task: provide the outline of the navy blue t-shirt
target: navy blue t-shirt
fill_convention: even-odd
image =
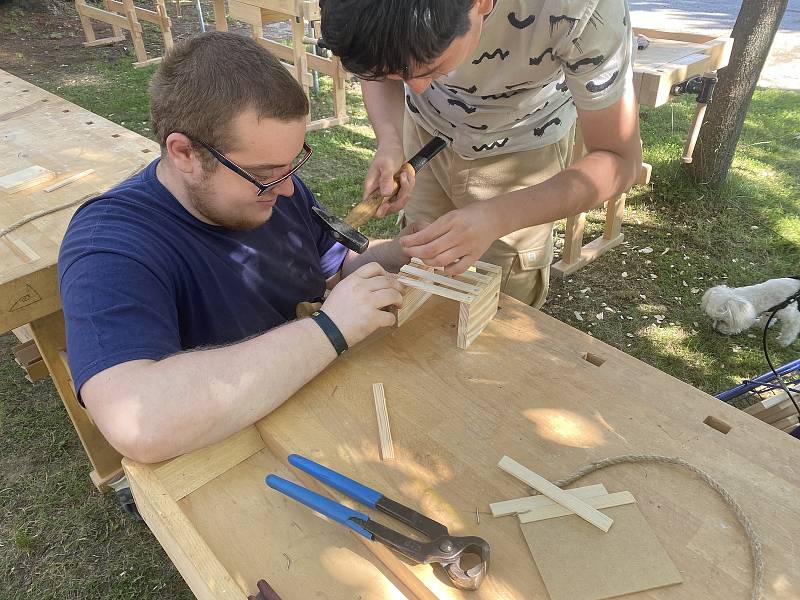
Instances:
[[[279,198],[267,223],[250,231],[236,231],[203,223],[188,213],[156,177],[157,159],[141,172],[79,209],[71,221],[61,245],[58,267],[60,291],[65,316],[68,359],[77,391],[92,376],[116,364],[138,359],[158,359],[191,348],[229,344],[266,331],[295,318],[296,303],[322,298],[326,280],[338,271],[348,250],[333,240],[314,218],[310,208],[317,203],[302,181],[294,177],[294,196]]]

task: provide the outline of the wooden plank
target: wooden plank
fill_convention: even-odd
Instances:
[[[247,600],[247,596],[223,566],[169,493],[164,487],[155,472],[147,466],[126,459],[123,464],[138,510],[159,542],[175,565],[198,600]]]
[[[141,25],[136,23],[132,26],[127,18],[118,14],[93,7],[85,4],[81,4],[78,9],[80,15],[130,31],[137,32],[141,35]]]
[[[63,314],[58,311],[32,322],[31,326],[35,339],[51,377],[89,458],[96,472],[93,478],[101,487],[117,476],[120,470],[121,455],[106,440],[89,417],[87,412],[78,402],[72,386],[72,379],[67,366],[60,356],[61,351],[65,348],[65,335]]]
[[[505,455],[498,463],[498,467],[532,487],[561,505],[569,509],[588,522],[605,532],[609,530],[613,524],[613,520],[581,500],[565,492],[546,479]]]
[[[264,448],[263,442],[255,427],[250,426],[219,443],[181,456],[153,467],[164,488],[176,502]]]
[[[465,303],[469,303],[473,301],[475,296],[454,291],[439,285],[432,284],[407,277],[400,276],[396,279],[401,283],[407,286],[423,290],[439,296]]]
[[[137,19],[153,23],[160,26],[162,22],[162,17],[157,12],[136,6],[135,8],[135,12]],[[110,11],[112,11],[121,15],[125,15],[125,10],[123,2],[116,0],[106,0]]]
[[[552,506],[557,504],[553,500],[546,496],[542,495],[528,497],[492,503],[489,506],[494,517],[501,517],[524,512],[546,506]],[[603,484],[594,484],[592,485],[563,490],[566,492],[583,499],[607,494],[607,490]]]
[[[422,281],[435,283],[446,286],[458,291],[464,292],[468,294],[481,294],[482,288],[478,286],[463,282],[453,278],[436,274],[430,271],[418,268],[411,265],[405,265],[401,268],[400,273],[412,276]]]
[[[34,165],[24,169],[8,174],[0,178],[0,191],[10,194],[30,188],[50,180],[55,177],[55,173],[38,165]]]
[[[716,36],[693,33],[685,32],[671,31],[634,27],[633,29],[634,35],[644,35],[652,40],[657,39],[662,39],[675,40],[689,42],[696,44],[704,44],[716,39]]]
[[[393,444],[389,422],[385,396],[384,387],[382,383],[373,383],[373,393],[378,424],[378,428],[381,448],[381,457],[383,461],[394,460],[395,457]]]
[[[568,516],[574,514],[571,510],[557,504],[555,505],[539,507],[519,514],[518,516],[520,523],[529,523],[547,519]],[[582,498],[583,502],[596,509],[605,509],[627,504],[635,503],[636,501],[632,494],[627,491],[623,491],[594,497]]]
[[[609,533],[601,534],[574,515],[561,518],[521,524],[522,531],[551,600],[599,600],[682,583],[683,578],[640,511],[636,503],[608,509],[614,516],[615,526]],[[663,595],[649,595],[645,597],[684,598],[707,597],[702,594],[697,596],[683,586],[665,590]]]

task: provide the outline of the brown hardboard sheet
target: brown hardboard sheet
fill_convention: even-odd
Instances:
[[[550,596],[551,600],[599,600],[650,589],[681,583],[683,578],[661,545],[636,504],[631,504],[602,510],[615,521],[609,532],[605,533],[575,515],[521,524],[522,531]]]

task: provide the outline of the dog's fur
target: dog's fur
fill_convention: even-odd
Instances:
[[[800,280],[791,278],[776,278],[757,285],[733,288],[723,285],[712,287],[705,292],[701,301],[701,309],[713,320],[713,328],[720,333],[731,335],[736,334],[756,325],[763,326],[768,315],[764,314],[768,309],[781,303],[800,289]],[[781,332],[777,339],[780,345],[787,346],[795,340],[800,332],[800,311],[796,300],[776,313],[775,318],[781,322]]]

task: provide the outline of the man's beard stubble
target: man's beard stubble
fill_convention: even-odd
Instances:
[[[271,215],[271,211],[267,218],[259,221],[248,220],[243,214],[235,214],[227,213],[218,205],[213,202],[213,194],[207,190],[207,181],[212,174],[205,174],[198,185],[187,184],[186,188],[189,200],[195,210],[217,226],[236,231],[248,231],[259,227],[267,221]]]

